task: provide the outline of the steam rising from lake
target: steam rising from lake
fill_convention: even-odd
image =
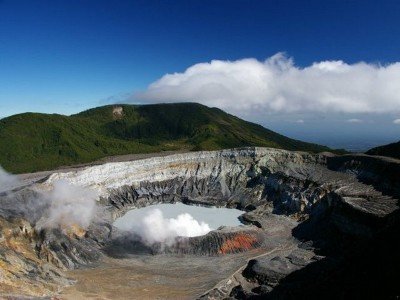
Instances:
[[[122,230],[129,231],[140,236],[146,243],[151,244],[158,242],[171,243],[178,236],[188,237],[201,236],[221,226],[237,226],[241,224],[237,217],[243,213],[242,211],[224,208],[209,208],[194,206],[190,206],[179,203],[175,204],[163,204],[155,205],[139,209],[135,209],[130,211],[122,217],[117,219],[113,225]]]
[[[149,243],[160,242],[165,242],[172,241],[175,237],[180,236],[190,237],[203,235],[212,230],[208,224],[195,220],[190,214],[186,213],[178,215],[176,218],[165,218],[161,210],[159,209],[154,209],[147,213],[145,217],[132,225],[131,230],[139,234],[143,239]]]

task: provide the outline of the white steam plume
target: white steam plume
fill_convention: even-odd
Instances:
[[[134,222],[129,224],[129,228],[120,228],[131,231],[140,236],[145,243],[152,244],[157,242],[172,243],[177,236],[190,237],[204,235],[212,230],[209,225],[203,222],[199,222],[193,218],[190,214],[186,213],[181,214],[174,218],[165,218],[161,210],[157,209],[153,209],[146,214],[143,218],[138,219]]]
[[[306,67],[299,67],[295,65],[293,59],[286,56],[281,52],[263,61],[250,58],[233,61],[214,60],[209,63],[199,63],[192,66],[181,73],[166,74],[158,80],[153,83],[142,93],[136,94],[133,98],[146,102],[197,102],[213,107],[217,107],[239,115],[256,115],[261,111],[265,112],[294,113],[320,112],[369,113],[391,113],[400,111],[400,62],[383,65],[361,62],[353,64],[348,64],[340,60],[316,62]]]
[[[18,186],[19,186],[19,181],[17,177],[17,176],[9,174],[0,166],[0,193],[4,192],[9,191]]]
[[[50,206],[43,218],[38,222],[37,227],[40,228],[55,228],[59,227],[66,228],[76,225],[82,228],[87,228],[89,225],[94,215],[96,206],[96,201],[98,194],[92,190],[78,186],[73,185],[64,180],[60,180],[55,183],[52,191],[44,195],[48,200]]]
[[[12,192],[14,188],[23,185],[17,176],[9,174],[0,167],[0,193],[6,192],[0,199],[0,213],[3,217],[12,216],[23,216],[27,219],[38,223],[34,226],[38,229],[47,228],[56,228],[60,227],[66,229],[71,226],[78,226],[85,229],[89,226],[96,212],[96,201],[98,194],[93,190],[73,185],[66,181],[60,180],[54,183],[51,191],[34,190],[30,191]]]

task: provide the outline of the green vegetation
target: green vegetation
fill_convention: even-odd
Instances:
[[[386,156],[395,158],[400,159],[400,140],[399,142],[373,148],[367,151],[366,153],[370,155]]]
[[[329,151],[330,149],[326,147],[294,140],[276,133],[256,124],[250,123],[228,114],[217,108],[210,108],[196,103],[182,103],[180,104],[132,105],[112,105],[95,108],[70,116],[27,113],[16,115],[0,120],[0,164],[7,170],[15,173],[28,172],[51,169],[61,166],[90,162],[103,157],[115,155],[153,152],[184,149],[189,150],[210,150],[246,146],[261,146],[314,152]],[[122,107],[122,114],[115,108]]]

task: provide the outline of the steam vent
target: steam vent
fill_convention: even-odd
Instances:
[[[15,178],[15,186],[0,193],[0,292],[8,297],[58,297],[62,299],[83,299],[94,297],[101,299],[137,299],[268,299],[339,298],[345,297],[369,298],[376,295],[381,299],[399,295],[399,228],[400,164],[398,160],[361,155],[312,154],[265,148],[241,148],[221,151],[195,152],[90,166],[53,173],[38,173]],[[206,234],[193,236],[169,235],[168,239],[153,239],[150,243],[153,223],[148,223],[147,233],[119,229],[113,226],[114,221],[131,210],[156,204],[177,202],[195,206],[234,208],[243,211],[239,226],[214,228]],[[124,111],[114,108],[114,117],[119,118]]]

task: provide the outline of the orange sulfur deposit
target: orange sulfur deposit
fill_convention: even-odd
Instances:
[[[86,232],[86,230],[81,227],[80,226],[76,224],[73,224],[68,227],[64,229],[64,232],[71,238],[78,237],[76,238],[81,238],[85,236]]]
[[[234,237],[227,240],[221,245],[219,252],[219,254],[224,254],[231,253],[240,252],[252,249],[255,247],[258,242],[256,236],[249,234],[241,233],[234,236]]]

